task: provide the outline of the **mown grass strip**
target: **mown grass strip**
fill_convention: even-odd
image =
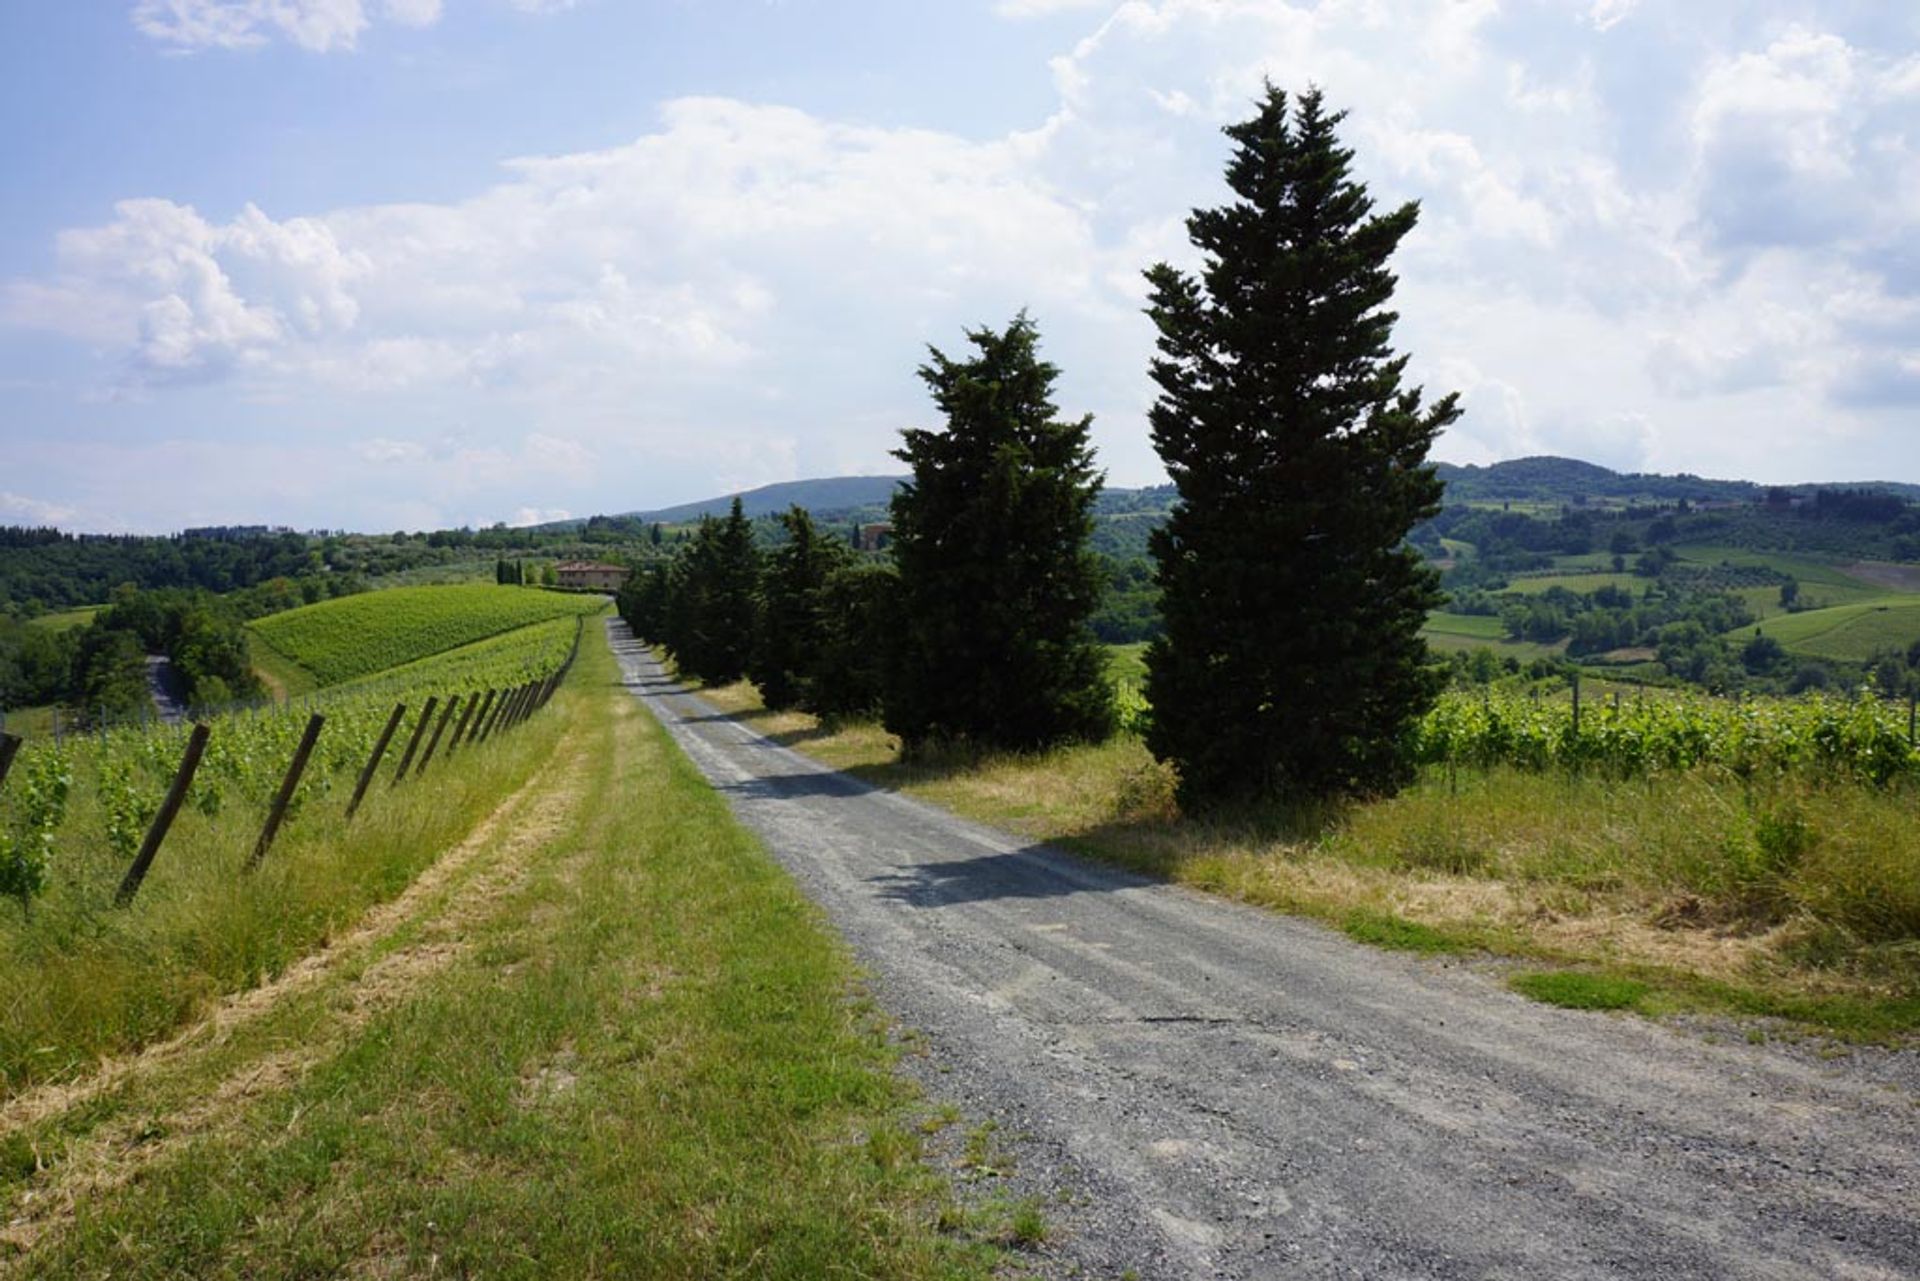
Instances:
[[[458,922],[423,920],[383,965],[405,974],[411,957],[454,952],[343,1034],[333,1010],[351,990],[285,1014],[323,1052],[293,1079],[176,1138],[166,1099],[153,1099],[152,1157],[136,1184],[82,1199],[70,1223],[36,1241],[16,1269],[43,1275],[185,1276],[346,1275],[748,1277],[967,1277],[991,1275],[996,1258],[981,1236],[1036,1240],[1045,1228],[1031,1213],[994,1233],[972,1224],[921,1162],[909,1105],[877,1017],[853,994],[851,962],[797,890],[660,730],[615,684],[610,655],[595,643],[556,702],[567,804],[506,823],[466,887],[440,908]],[[223,1081],[245,1080],[250,1064],[215,1045],[212,1077],[176,1079],[171,1098],[220,1096]]]

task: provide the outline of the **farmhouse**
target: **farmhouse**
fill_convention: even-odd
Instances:
[[[858,549],[864,551],[879,551],[885,549],[891,541],[893,530],[892,523],[881,522],[860,525],[857,530],[855,544]]]
[[[557,584],[564,588],[617,591],[624,583],[632,571],[623,566],[588,561],[565,561],[555,566]]]

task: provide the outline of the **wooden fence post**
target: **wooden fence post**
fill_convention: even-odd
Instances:
[[[392,782],[395,787],[407,776],[422,738],[432,718],[437,706],[437,697],[429,696],[416,725]]]
[[[116,905],[124,907],[130,904],[146,876],[165,836],[178,813],[202,757],[211,730],[204,724],[195,723],[174,780],[115,896]]]
[[[375,774],[377,766],[406,711],[406,704],[396,704],[358,779],[355,790],[347,808],[345,817],[350,820],[357,810]]]
[[[489,732],[504,735],[512,723],[514,712],[521,695],[521,687],[515,687],[508,692]]]
[[[467,745],[471,746],[482,737],[483,728],[490,718],[490,714],[498,700],[501,692],[495,688],[489,688],[469,730],[462,740]]]
[[[325,721],[325,716],[315,712],[310,717],[302,737],[272,804],[265,824],[245,867],[245,871],[252,872],[262,863],[275,838],[296,790]]]
[[[1580,676],[1577,669],[1570,676],[1572,695],[1572,733],[1577,738],[1580,728],[1581,706],[1581,691]]]
[[[491,736],[500,720],[511,695],[511,690],[503,689],[491,712],[478,732],[477,741],[484,742]]]
[[[468,725],[481,701],[481,695],[477,692],[468,697],[461,716],[448,743],[448,756],[450,759],[467,729]]]
[[[455,695],[450,697],[420,760],[414,771],[415,775],[423,774],[434,755],[441,738],[460,702],[460,695]]]
[[[521,688],[514,702],[510,707],[508,721],[506,728],[515,728],[524,720],[530,700],[532,684],[528,683]]]
[[[0,784],[4,784],[6,778],[23,741],[20,736],[0,732]]]

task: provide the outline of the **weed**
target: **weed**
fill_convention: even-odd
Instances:
[[[1383,911],[1361,908],[1349,912],[1342,924],[1342,929],[1350,937],[1358,941],[1390,949],[1422,953],[1443,953],[1463,950],[1463,945],[1456,939],[1441,931]]]
[[[1648,986],[1636,980],[1577,971],[1549,971],[1518,974],[1508,980],[1514,989],[1535,1000],[1569,1009],[1594,1010],[1620,1010],[1634,1008],[1648,995]]]

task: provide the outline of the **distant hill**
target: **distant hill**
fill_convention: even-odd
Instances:
[[[1602,466],[1569,458],[1537,456],[1499,462],[1483,466],[1437,463],[1438,472],[1447,485],[1446,501],[1451,504],[1495,502],[1573,503],[1596,501],[1705,502],[1746,502],[1758,500],[1765,488],[1752,482],[1707,479],[1687,474],[1669,475],[1617,472]]]
[[[750,518],[775,514],[797,504],[815,514],[886,505],[903,476],[848,476],[781,482],[740,492],[665,508],[623,514],[639,520],[672,524],[698,520],[702,515],[725,516],[735,496],[741,498],[744,514]]]
[[[1574,458],[1535,456],[1482,465],[1437,464],[1437,471],[1447,486],[1448,505],[1504,503],[1565,504],[1604,503],[1748,503],[1760,501],[1767,487],[1750,481],[1713,479],[1687,474],[1624,473]],[[822,519],[880,519],[902,476],[846,476],[782,482],[739,493],[748,517],[766,517],[798,504]],[[1163,485],[1140,488],[1110,487],[1103,491],[1095,511],[1099,518],[1126,526],[1152,521],[1175,502],[1173,487]],[[730,494],[670,507],[622,514],[621,518],[672,525],[696,520],[703,515],[724,516],[735,496]],[[1799,484],[1787,487],[1805,494],[1816,488],[1877,490],[1920,501],[1920,485],[1878,481],[1837,484]],[[1144,534],[1119,534],[1119,543],[1144,545]],[[577,520],[540,528],[558,530],[584,524]]]

